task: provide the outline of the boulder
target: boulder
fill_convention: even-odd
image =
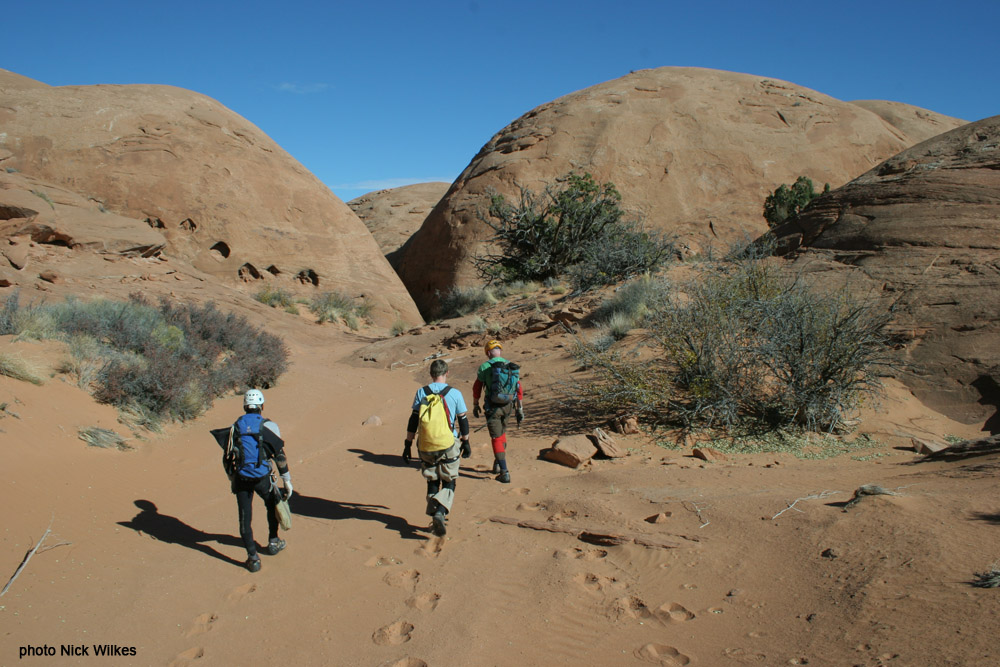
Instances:
[[[541,458],[573,468],[577,468],[591,459],[599,450],[589,436],[581,434],[560,437],[548,448],[540,451]]]
[[[347,202],[347,204],[363,222],[374,238],[387,260],[393,265],[396,252],[422,224],[430,212],[447,191],[451,184],[440,182],[429,182],[371,192]]]
[[[944,450],[948,448],[948,445],[941,443],[933,442],[914,437],[911,437],[911,441],[914,451],[920,454],[927,455],[933,454]]]
[[[627,451],[620,448],[612,437],[600,428],[595,429],[590,437],[602,455],[611,458],[617,458],[627,456]]]
[[[167,241],[166,251],[223,282],[256,290],[265,282],[275,282],[297,292],[318,292],[335,289],[368,300],[376,323],[389,324],[399,318],[412,323],[421,320],[413,302],[360,219],[319,180],[253,124],[209,97],[171,86],[141,85],[48,86],[0,69],[0,165],[79,194],[110,214],[140,221]],[[64,230],[62,219],[47,232],[41,228],[35,232],[56,239],[65,233],[83,236],[81,223]],[[35,202],[32,208],[40,213],[48,204]]]
[[[893,328],[903,365],[896,375],[929,407],[966,423],[988,422],[990,430],[1000,429],[1000,391],[993,372],[1000,364],[1000,125],[999,115],[949,131],[899,153],[842,187],[816,198],[801,215],[772,230],[782,253],[794,262],[792,268],[813,274],[811,279],[827,284],[846,281],[865,299],[882,299],[895,304]]]
[[[622,194],[624,207],[661,231],[677,235],[684,252],[695,253],[767,230],[761,211],[767,194],[804,174],[820,185],[839,186],[887,158],[929,136],[958,126],[965,122],[920,109],[908,119],[914,136],[861,106],[841,101],[795,84],[760,76],[696,68],[665,67],[639,71],[568,95],[535,108],[502,129],[479,151],[420,227],[400,250],[394,265],[421,309],[434,308],[435,292],[476,283],[478,277],[472,260],[492,231],[479,217],[491,190],[515,200],[521,185],[537,193],[570,171],[589,172],[600,182],[613,181]]]

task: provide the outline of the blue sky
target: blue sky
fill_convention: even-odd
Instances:
[[[1000,113],[999,4],[996,0],[817,2],[620,0],[616,2],[569,1],[330,1],[243,2],[31,1],[13,0],[0,11],[5,26],[0,67],[51,85],[151,83],[179,86],[213,97],[260,127],[346,201],[372,190],[434,180],[451,182],[493,134],[526,111],[571,92],[628,74],[631,70],[663,66],[696,66],[748,73],[791,81],[843,100],[882,99],[905,102],[971,121]]]

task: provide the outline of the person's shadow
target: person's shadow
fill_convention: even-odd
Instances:
[[[420,533],[429,529],[413,526],[404,519],[378,510],[389,509],[385,506],[334,501],[323,498],[307,496],[295,492],[289,501],[289,505],[293,514],[321,519],[334,520],[354,519],[366,521],[376,521],[384,524],[387,529],[398,531],[402,539],[425,539]]]
[[[243,547],[242,540],[235,536],[223,534],[209,534],[192,527],[175,517],[159,513],[155,504],[149,500],[141,499],[133,502],[141,511],[129,521],[118,521],[118,525],[146,534],[159,541],[169,544],[178,544],[235,565],[242,566],[242,562],[224,555],[205,543],[213,542],[227,546]]]
[[[393,467],[416,468],[420,468],[419,455],[414,451],[413,461],[407,465],[402,459],[401,454],[379,454],[358,448],[347,449],[350,452],[358,454],[364,462]],[[485,472],[467,465],[460,468],[460,476],[464,478],[475,479],[485,479],[489,477],[488,471]]]

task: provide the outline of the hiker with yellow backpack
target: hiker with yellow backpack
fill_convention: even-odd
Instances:
[[[466,458],[471,456],[466,403],[460,391],[447,385],[448,363],[439,359],[432,362],[430,366],[431,383],[417,390],[414,399],[402,456],[408,466],[412,458],[412,443],[416,435],[422,475],[427,481],[427,515],[432,516],[432,528],[435,535],[442,536],[446,534],[446,518],[452,507],[456,485],[459,474],[459,456]]]

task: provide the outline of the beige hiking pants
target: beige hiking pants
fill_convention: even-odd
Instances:
[[[460,458],[460,443],[457,438],[453,445],[447,449],[430,452],[420,451],[418,449],[422,465],[421,474],[429,482],[427,497],[428,501],[433,499],[450,512],[454,498],[455,481],[459,478]],[[436,493],[430,493],[435,481],[440,483]]]

